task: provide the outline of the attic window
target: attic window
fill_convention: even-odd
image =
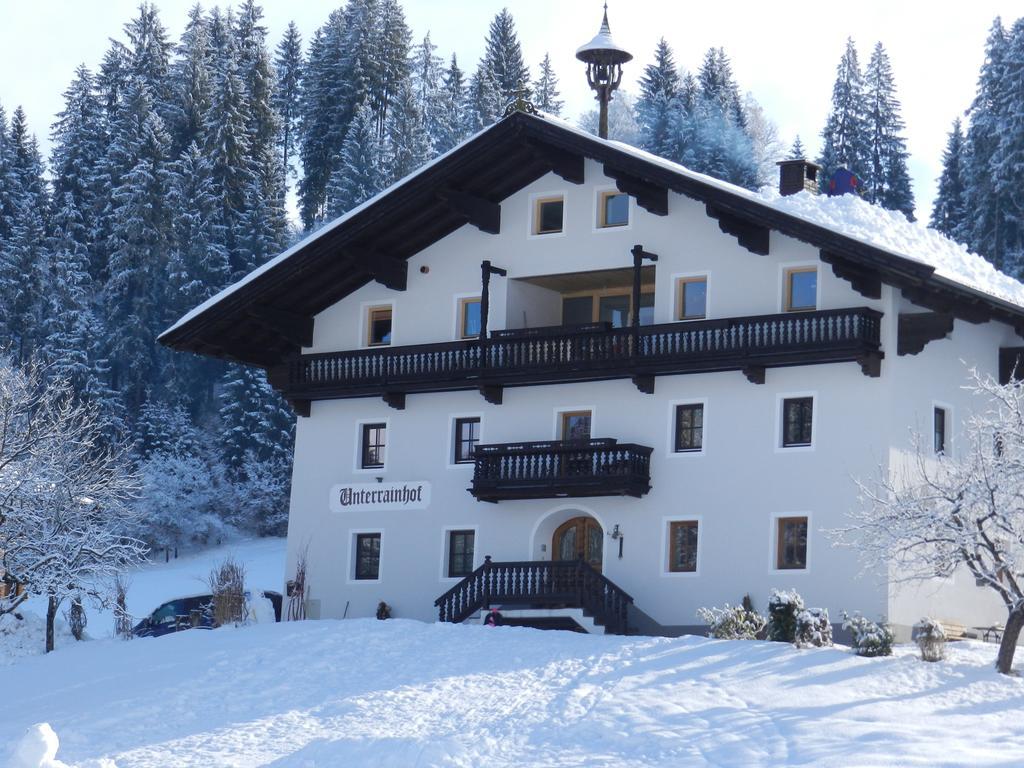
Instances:
[[[624,226],[629,224],[629,196],[615,191],[601,192],[598,226],[604,228]]]
[[[391,344],[392,324],[392,306],[376,306],[368,308],[367,323],[367,346],[382,346]]]
[[[558,233],[563,231],[564,207],[564,199],[561,195],[537,199],[535,203],[533,234],[537,235]]]
[[[793,268],[785,270],[785,297],[784,310],[790,312],[815,310],[817,306],[817,268],[813,266]]]

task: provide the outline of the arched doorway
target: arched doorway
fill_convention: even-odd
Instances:
[[[552,560],[575,560],[581,557],[600,573],[602,568],[604,532],[600,524],[594,518],[587,516],[577,516],[566,521],[555,530],[552,540]]]

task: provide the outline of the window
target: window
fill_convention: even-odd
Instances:
[[[573,411],[561,413],[560,426],[562,440],[589,440],[591,436],[592,411]]]
[[[381,533],[364,533],[356,535],[355,580],[377,580],[379,576]]]
[[[677,405],[676,409],[674,451],[679,452],[696,452],[702,450],[703,438],[703,403]]]
[[[629,199],[628,195],[614,191],[601,192],[599,200],[599,206],[598,227],[605,228],[623,226],[629,224]]]
[[[563,232],[564,200],[561,196],[536,199],[535,204],[533,234],[537,235]]]
[[[705,319],[707,311],[707,276],[681,278],[678,282],[677,305],[677,320],[686,320]]]
[[[689,521],[670,521],[669,571],[682,573],[689,572],[696,572],[697,568],[698,540],[698,521],[693,520]]]
[[[788,268],[785,272],[785,299],[784,308],[786,312],[815,310],[817,302],[817,267]]]
[[[805,569],[807,564],[807,541],[808,521],[806,517],[782,517],[777,519],[777,542],[776,569]]]
[[[385,459],[386,439],[386,423],[369,423],[362,425],[361,452],[361,468],[365,469],[376,468],[383,468]]]
[[[813,397],[800,397],[798,398],[788,398],[783,401],[782,446],[787,447],[808,446],[812,445],[813,425]]]
[[[459,339],[476,338],[480,336],[481,330],[481,299],[478,297],[460,299],[459,304]]]
[[[946,453],[948,449],[947,438],[947,412],[945,408],[935,406],[933,420],[933,436],[934,452],[939,455]]]
[[[392,322],[392,308],[389,306],[369,307],[367,321],[367,346],[382,346],[391,344]]]
[[[480,440],[480,417],[467,417],[455,419],[454,436],[454,463],[473,463],[475,449]]]
[[[579,295],[562,295],[562,325],[574,325],[607,322],[615,328],[628,327],[632,320],[632,289],[624,288]],[[654,319],[654,294],[652,286],[644,286],[642,289],[639,313],[640,325],[651,325]]]
[[[473,570],[475,535],[474,530],[451,530],[448,536],[448,558],[447,577],[462,577],[470,574]]]

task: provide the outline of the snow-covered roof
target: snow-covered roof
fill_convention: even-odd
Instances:
[[[594,52],[600,52],[610,58],[616,63],[625,63],[632,60],[633,56],[614,42],[611,36],[607,15],[607,8],[605,8],[603,20],[598,33],[592,40],[578,48],[576,52],[576,57],[582,60],[587,61],[587,54]]]
[[[446,184],[475,186],[476,193],[498,201],[537,177],[536,152],[546,149],[556,157],[588,157],[654,187],[666,187],[709,204],[709,212],[723,204],[756,227],[775,229],[821,248],[839,252],[871,272],[902,286],[923,284],[951,300],[986,304],[1000,319],[1024,327],[1024,284],[996,270],[988,261],[941,234],[851,195],[830,198],[803,192],[782,198],[773,188],[754,192],[691,170],[679,164],[622,143],[599,138],[556,117],[517,112],[484,129],[354,209],[328,223],[242,279],[202,303],[159,336],[162,342],[177,348],[215,354],[233,344],[232,359],[255,360],[252,335],[257,329],[245,325],[247,313],[261,301],[304,315],[316,314],[326,297],[337,302],[360,281],[373,277],[337,256],[356,238],[364,248],[389,237],[398,258],[406,258],[425,242],[426,234],[417,230],[418,244],[395,236],[395,228],[408,226],[409,211],[436,204],[438,194]],[[337,281],[338,269],[349,269],[356,283],[324,281],[324,270],[330,268]],[[910,275],[911,283],[899,283],[900,275]],[[279,350],[261,357],[278,360]]]

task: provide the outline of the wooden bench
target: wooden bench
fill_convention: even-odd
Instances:
[[[951,621],[939,620],[944,630],[948,641],[958,641],[966,639],[978,639],[977,633],[967,631],[965,625]]]

